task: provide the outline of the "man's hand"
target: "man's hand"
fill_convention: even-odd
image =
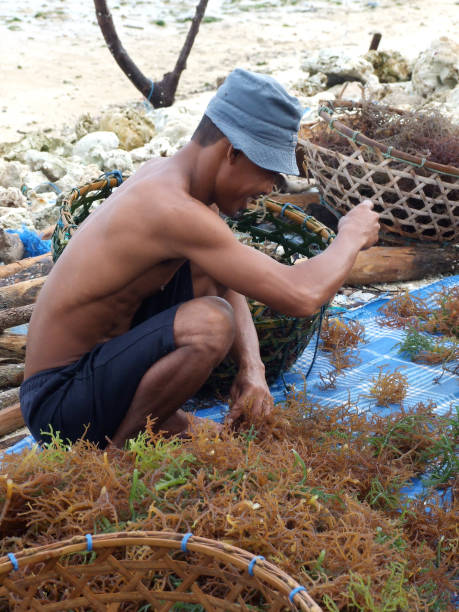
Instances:
[[[338,232],[349,232],[356,238],[360,239],[362,243],[362,249],[366,249],[372,246],[377,242],[380,228],[379,221],[379,215],[373,209],[373,202],[367,199],[358,205],[340,219],[338,226]]]
[[[239,370],[230,391],[231,406],[225,422],[231,425],[240,418],[244,418],[249,415],[253,417],[260,417],[267,416],[271,411],[273,407],[273,400],[266,381],[263,369],[254,371],[250,371],[243,369]]]

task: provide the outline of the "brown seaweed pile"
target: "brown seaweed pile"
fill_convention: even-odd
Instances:
[[[438,110],[416,110],[404,112],[399,115],[387,106],[373,103],[363,100],[362,107],[351,113],[346,113],[339,117],[339,121],[351,129],[358,131],[384,145],[389,146],[415,156],[424,157],[431,161],[446,165],[459,167],[459,127],[455,125]],[[316,144],[346,155],[352,154],[353,150],[352,146],[348,139],[343,137],[335,130],[330,130],[326,123],[322,122],[314,128],[311,140]]]
[[[452,459],[459,429],[459,414],[439,416],[431,403],[384,417],[362,413],[351,402],[338,407],[311,405],[304,391],[295,393],[265,421],[254,420],[238,433],[227,429],[218,436],[202,422],[188,440],[165,439],[153,432],[151,425],[123,451],[110,449],[102,453],[83,441],[67,447],[57,436],[45,451],[29,450],[2,458],[0,481],[0,550],[2,554],[28,547],[58,541],[73,535],[128,530],[172,530],[222,540],[267,558],[298,580],[325,611],[453,610],[454,575],[458,560],[457,518],[458,470]],[[401,488],[423,472],[428,465],[433,485],[419,502],[404,497]],[[452,493],[441,506],[438,502],[439,490],[448,486]]]
[[[380,366],[378,376],[371,380],[372,385],[369,392],[369,397],[376,399],[378,405],[388,407],[392,404],[396,404],[401,405],[408,391],[408,381],[406,376],[397,369],[392,372],[384,372],[384,368]]]
[[[395,328],[410,329],[414,328],[431,333],[439,333],[445,336],[459,338],[459,286],[453,286],[443,288],[430,296],[430,300],[435,304],[434,308],[430,308],[424,299],[412,295],[407,291],[401,292],[390,300],[378,311],[384,316],[379,320],[380,324]]]
[[[459,286],[444,288],[430,295],[435,307],[430,308],[425,300],[411,295],[406,291],[394,297],[379,310],[383,316],[379,320],[380,324],[407,330],[407,334],[400,346],[400,352],[408,354],[413,361],[428,364],[442,364],[444,370],[459,375]],[[431,334],[441,334],[440,338]]]
[[[325,352],[330,353],[329,358],[336,371],[330,376],[330,380],[333,385],[333,375],[339,374],[344,369],[354,367],[360,363],[355,351],[358,345],[365,342],[365,331],[363,325],[357,321],[351,320],[345,321],[336,317],[326,317],[323,322],[320,338],[321,340],[321,347]],[[326,385],[326,381],[322,377],[322,382]]]

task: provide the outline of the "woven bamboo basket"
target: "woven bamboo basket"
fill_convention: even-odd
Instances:
[[[196,612],[222,610],[229,611],[268,610],[272,612],[287,610],[320,612],[320,608],[307,593],[306,589],[278,568],[262,558],[230,545],[205,538],[168,532],[122,532],[90,536],[79,536],[64,541],[26,550],[0,559],[0,610],[87,611],[128,612],[187,610]]]
[[[394,242],[401,242],[411,239],[418,241],[443,242],[457,241],[459,237],[459,168],[438,164],[421,157],[414,156],[384,145],[345,125],[338,120],[345,114],[354,114],[361,104],[343,100],[324,102],[319,112],[320,119],[348,140],[353,150],[352,154],[346,155],[315,144],[310,140],[321,121],[303,126],[299,136],[299,154],[304,156],[303,166],[307,176],[311,177],[319,184],[324,202],[344,214],[365,198],[371,198],[375,205],[375,209],[380,215],[383,237]],[[404,114],[401,110],[390,108],[393,113]]]
[[[274,257],[287,264],[293,264],[298,257],[311,257],[323,251],[332,241],[334,234],[327,227],[292,204],[280,204],[268,197],[252,205],[239,219],[227,221],[232,229],[242,239],[248,239],[253,247],[262,249],[269,248]],[[321,313],[305,318],[297,318],[275,312],[263,304],[250,300],[249,304],[259,340],[261,357],[266,367],[266,377],[269,383],[273,382],[279,375],[290,367],[304,350],[319,324]],[[112,191],[122,180],[122,176],[114,172],[115,176],[106,176],[60,197],[61,211],[52,240],[53,259],[57,260],[78,227],[89,214],[94,203],[106,199]],[[214,372],[203,390],[204,394],[215,393],[226,394],[237,371],[236,364],[228,357]]]

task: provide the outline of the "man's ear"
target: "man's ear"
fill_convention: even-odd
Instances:
[[[239,150],[234,148],[232,144],[229,144],[226,155],[227,159],[232,166],[235,162],[237,157],[240,152]]]

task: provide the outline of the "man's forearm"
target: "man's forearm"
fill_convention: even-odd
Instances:
[[[230,304],[233,308],[236,332],[234,342],[231,351],[232,358],[234,358],[240,369],[264,371],[264,366],[261,360],[257,333],[253,321],[250,309],[244,296],[228,288],[223,296]]]

